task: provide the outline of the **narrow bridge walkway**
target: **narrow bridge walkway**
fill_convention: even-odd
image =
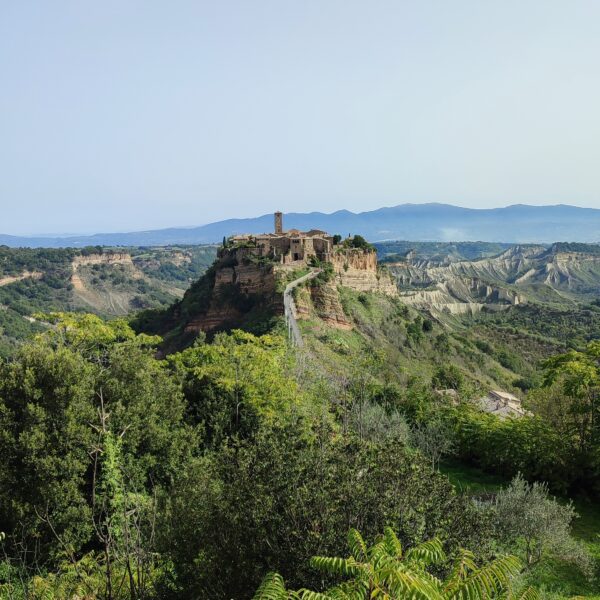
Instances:
[[[288,334],[292,344],[299,347],[303,346],[303,341],[301,333],[296,320],[296,309],[292,292],[297,286],[319,275],[323,271],[320,269],[314,269],[308,274],[293,281],[286,286],[283,297],[284,301],[284,313],[286,322],[288,329]]]

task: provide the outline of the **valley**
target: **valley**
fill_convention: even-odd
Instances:
[[[226,239],[223,246],[41,250],[1,249],[0,321],[6,374],[0,378],[0,395],[28,394],[30,384],[15,373],[33,363],[46,398],[69,397],[85,415],[89,401],[78,400],[78,386],[87,386],[89,397],[108,397],[131,406],[120,418],[144,430],[148,412],[155,414],[152,428],[173,427],[178,433],[141,442],[172,465],[184,461],[179,477],[199,479],[199,486],[170,488],[162,503],[193,518],[187,550],[174,556],[179,582],[216,598],[249,597],[264,575],[263,566],[250,560],[251,570],[230,570],[247,560],[247,541],[238,541],[226,563],[227,583],[214,587],[214,556],[222,551],[222,540],[212,538],[212,522],[218,517],[224,536],[238,538],[238,512],[252,511],[260,525],[244,524],[245,539],[255,539],[278,570],[292,564],[287,580],[321,585],[300,563],[323,547],[339,552],[340,536],[299,541],[294,531],[311,532],[316,522],[354,521],[371,538],[377,534],[384,512],[405,539],[421,540],[424,526],[442,533],[446,544],[476,545],[487,561],[503,548],[528,559],[519,536],[508,537],[496,513],[501,497],[524,493],[546,511],[572,497],[591,530],[572,527],[568,511],[556,517],[567,529],[556,551],[544,540],[539,560],[524,569],[518,589],[544,588],[547,598],[597,597],[599,590],[592,576],[600,550],[593,532],[600,533],[593,505],[600,479],[593,466],[594,428],[586,425],[595,408],[571,395],[568,385],[579,367],[563,372],[562,360],[585,364],[600,335],[600,279],[598,246],[564,244],[515,246],[479,243],[431,243],[389,242],[372,245],[360,236],[344,238],[318,230]],[[37,429],[23,416],[5,425],[13,440],[6,448],[28,455],[18,428]],[[175,458],[192,430],[206,458]],[[290,480],[289,470],[314,489],[326,488],[326,500]],[[186,537],[187,516],[167,530],[178,539]],[[278,540],[274,552],[255,533],[256,525]],[[406,493],[423,516],[406,522]],[[281,540],[279,514],[289,515],[294,528]],[[521,482],[519,472],[527,481],[548,483],[541,496]],[[409,469],[401,487],[385,469]],[[451,509],[461,528],[455,532],[441,516]],[[64,382],[52,379],[57,367],[74,370]],[[70,501],[55,495],[53,501],[65,515]],[[45,529],[32,516],[29,536]],[[277,512],[266,511],[254,502],[277,503]],[[80,525],[66,519],[63,531],[79,531]],[[307,500],[318,505],[317,516],[304,506]],[[10,410],[19,415],[24,407],[16,399]],[[439,514],[428,488],[445,507]],[[27,510],[25,490],[16,499]],[[322,465],[323,452],[336,467]],[[49,314],[47,322],[36,320],[37,313]],[[203,571],[196,571],[197,560],[205,560]],[[159,511],[162,526],[171,518]],[[554,368],[557,380],[547,383]]]
[[[59,2],[4,2],[0,9],[0,231],[0,600],[600,600],[600,83],[600,2],[439,2],[247,2]]]

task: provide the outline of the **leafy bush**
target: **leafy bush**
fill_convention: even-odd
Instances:
[[[432,378],[432,386],[436,389],[448,389],[461,390],[464,384],[464,376],[459,367],[452,363],[448,363],[440,366],[436,369]]]
[[[366,239],[360,235],[355,235],[350,238],[346,238],[343,242],[343,247],[348,248],[353,248],[367,250],[374,250],[375,248],[373,245],[366,241]]]
[[[172,529],[166,543],[181,582],[195,596],[217,600],[250,596],[268,570],[278,570],[293,585],[321,586],[322,576],[310,569],[309,558],[316,554],[340,554],[345,546],[345,532],[349,526],[359,528],[372,540],[387,523],[395,529],[403,543],[413,545],[437,535],[445,539],[451,552],[461,546],[485,548],[490,522],[471,502],[458,496],[445,477],[431,471],[427,465],[394,441],[378,444],[332,438],[328,431],[317,437],[301,434],[298,424],[281,429],[260,431],[252,443],[233,441],[210,458],[203,459],[179,484],[169,499]]]
[[[506,477],[512,477],[521,472],[526,479],[546,481],[554,492],[564,494],[576,483],[582,480],[583,474],[577,462],[578,457],[572,453],[569,442],[548,424],[545,420],[535,417],[527,416],[516,419],[500,419],[494,415],[486,414],[465,405],[457,408],[448,407],[444,411],[444,419],[449,419],[455,432],[458,455],[464,460],[480,467],[487,471]]]

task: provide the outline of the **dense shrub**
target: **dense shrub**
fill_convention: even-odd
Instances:
[[[253,442],[234,442],[225,446],[210,459],[202,459],[177,487],[168,504],[173,538],[165,542],[185,588],[194,590],[194,597],[209,597],[213,600],[249,597],[267,571],[278,570],[293,585],[321,586],[322,578],[309,567],[308,560],[314,554],[338,554],[344,552],[348,527],[358,527],[371,541],[387,523],[397,531],[403,543],[413,544],[438,535],[446,540],[451,551],[460,545],[484,549],[486,536],[489,532],[487,519],[467,500],[458,496],[446,478],[434,472],[421,460],[396,442],[373,444],[356,440],[330,439],[329,435],[312,439],[298,434],[298,424],[283,429],[262,431]]]

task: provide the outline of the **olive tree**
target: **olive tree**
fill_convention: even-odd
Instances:
[[[433,470],[439,470],[439,466],[440,460],[444,457],[454,453],[455,449],[455,445],[452,430],[448,424],[438,417],[436,417],[424,423],[413,426],[411,437],[412,443],[430,463]]]
[[[522,548],[526,565],[531,566],[539,562],[545,552],[551,551],[565,559],[575,562],[585,571],[589,570],[590,560],[585,550],[571,536],[571,525],[577,514],[571,502],[565,504],[550,495],[546,484],[537,482],[530,484],[519,473],[512,481],[510,485],[497,494],[492,508],[499,539],[512,548]]]

